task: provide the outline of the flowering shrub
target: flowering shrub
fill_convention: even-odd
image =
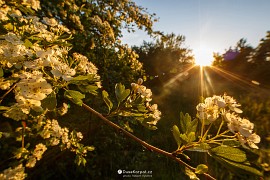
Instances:
[[[25,178],[24,167],[31,168],[35,166],[36,162],[41,160],[44,152],[51,146],[60,146],[62,150],[66,149],[76,153],[76,162],[78,165],[87,163],[84,158],[88,151],[93,151],[95,147],[89,146],[85,146],[79,142],[84,138],[81,132],[71,131],[66,127],[60,127],[58,118],[67,113],[69,107],[65,102],[62,107],[57,106],[57,101],[64,97],[81,106],[86,94],[97,95],[101,84],[97,67],[89,61],[87,57],[75,52],[70,54],[71,46],[68,42],[72,37],[68,29],[65,27],[54,18],[43,17],[42,20],[36,16],[22,15],[19,9],[12,9],[7,6],[1,1],[2,33],[0,40],[0,88],[4,93],[1,98],[1,104],[0,108],[2,115],[8,119],[21,122],[16,128],[17,136],[17,140],[21,142],[21,147],[16,150],[14,158],[20,164],[13,169],[10,168],[2,172],[1,177],[8,179],[10,178],[21,179]],[[150,105],[152,91],[141,85],[141,79],[140,83],[130,91],[120,84],[116,84],[116,95],[118,102],[118,107],[111,115],[130,116],[134,116],[143,124],[153,128],[160,118],[160,113],[157,108],[157,105]],[[24,5],[29,6],[35,10],[40,9],[38,1],[24,1]],[[103,91],[103,98],[111,110],[112,104],[108,98],[105,91]],[[30,144],[30,142],[25,142],[25,137],[35,139],[36,144]],[[51,120],[49,113],[54,112],[58,114]],[[9,94],[14,94],[14,99],[10,100]],[[4,134],[4,139],[10,136]],[[13,170],[13,174],[9,173]]]
[[[130,122],[135,122],[153,130],[157,129],[156,125],[162,116],[156,104],[151,104],[152,98],[152,91],[143,85],[143,80],[140,78],[127,89],[122,83],[115,84],[115,96],[109,95],[101,86],[101,79],[98,73],[98,68],[85,56],[76,52],[72,52],[72,45],[70,41],[73,37],[69,29],[64,24],[56,18],[45,17],[39,18],[33,13],[41,8],[38,0],[23,0],[21,5],[8,6],[5,2],[0,0],[1,33],[0,40],[0,86],[1,92],[0,105],[1,119],[11,125],[15,130],[11,132],[0,132],[1,139],[14,137],[16,141],[11,143],[13,156],[7,157],[13,161],[1,170],[0,179],[22,179],[26,178],[25,168],[34,168],[38,161],[42,161],[42,156],[53,146],[58,146],[62,150],[67,150],[76,153],[75,162],[79,165],[85,165],[88,152],[94,150],[94,146],[85,146],[82,142],[83,134],[75,129],[61,126],[61,117],[68,113],[69,106],[66,102],[71,102],[95,114],[107,123],[148,148],[158,153],[163,154],[186,166],[186,174],[190,177],[197,177],[196,174],[202,174],[212,178],[207,172],[208,166],[201,164],[194,168],[182,161],[177,155],[183,155],[188,158],[183,151],[199,151],[206,152],[218,160],[253,173],[257,175],[262,175],[259,170],[251,166],[241,145],[246,148],[258,149],[257,145],[260,141],[260,137],[253,131],[254,125],[248,120],[239,116],[242,111],[237,107],[241,106],[233,98],[226,95],[209,97],[197,106],[197,119],[191,120],[189,115],[181,115],[180,128],[173,126],[173,135],[178,145],[177,151],[170,153],[150,145],[131,134],[132,130],[129,126]],[[108,109],[107,115],[103,115],[95,111],[82,101],[88,97],[95,96],[101,96]],[[93,16],[92,21],[100,26],[100,28],[109,33],[109,39],[116,40],[108,23],[102,21],[98,16]],[[108,119],[115,116],[129,117],[121,128]],[[140,64],[132,63],[133,68],[141,68]],[[137,58],[136,54],[131,52],[130,58]],[[211,130],[218,126],[214,134]]]

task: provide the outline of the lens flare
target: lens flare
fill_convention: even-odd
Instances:
[[[195,64],[201,66],[211,66],[212,64],[213,59],[212,54],[212,52],[206,49],[200,49],[198,50],[194,50],[195,56]]]

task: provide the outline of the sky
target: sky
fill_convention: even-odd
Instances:
[[[223,53],[230,47],[235,47],[236,43],[242,38],[246,39],[248,44],[254,47],[256,47],[261,39],[265,37],[266,32],[270,30],[270,0],[132,0],[138,5],[147,8],[148,13],[156,13],[159,20],[158,22],[154,23],[154,30],[159,30],[165,33],[174,33],[178,35],[184,35],[186,39],[184,44],[195,52],[195,57],[211,58],[213,52]],[[143,40],[150,41],[152,40],[144,32],[140,30],[130,34],[125,32],[122,42],[131,45],[142,45]]]

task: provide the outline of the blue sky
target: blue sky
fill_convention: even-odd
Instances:
[[[201,53],[207,56],[211,56],[213,51],[222,53],[231,46],[235,46],[237,42],[242,38],[247,39],[247,43],[255,47],[257,46],[260,40],[266,35],[266,31],[270,30],[270,0],[134,0],[137,5],[147,8],[149,13],[156,13],[160,20],[154,24],[154,29],[169,33],[173,32],[176,34],[184,35],[186,38],[186,46],[194,50],[195,54]],[[150,39],[143,31],[138,31],[132,34],[124,33],[123,42],[132,45],[139,45],[144,41],[142,40],[150,41]]]

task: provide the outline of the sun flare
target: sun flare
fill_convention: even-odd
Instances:
[[[194,50],[195,56],[195,64],[201,66],[211,66],[213,61],[212,52],[208,50],[202,49],[198,49],[200,50]]]

